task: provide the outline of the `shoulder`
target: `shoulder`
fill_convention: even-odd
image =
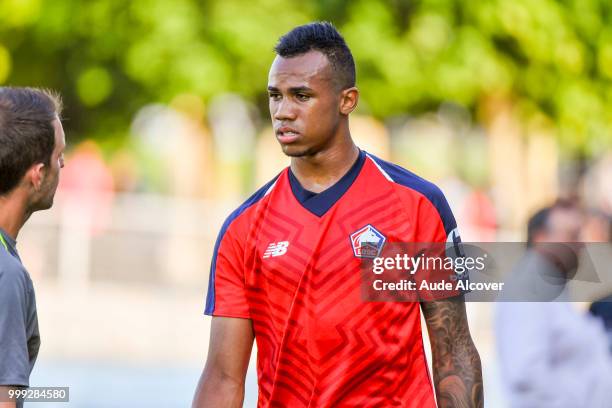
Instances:
[[[230,228],[234,228],[238,220],[246,219],[247,213],[258,205],[262,204],[266,198],[274,188],[278,179],[287,170],[283,170],[281,173],[265,184],[254,193],[228,216],[223,223],[219,236],[220,239]]]
[[[408,194],[416,195],[425,199],[433,206],[443,222],[447,233],[451,232],[455,227],[455,221],[448,203],[442,191],[438,186],[431,182],[400,166],[381,159],[368,153],[368,158],[375,164],[386,179]]]
[[[1,298],[11,292],[16,293],[25,292],[28,287],[28,276],[22,264],[16,259],[1,248],[0,249],[0,293],[2,293]]]
[[[445,199],[444,195],[437,185],[431,182],[402,167],[398,165],[381,159],[368,153],[367,156],[379,169],[389,181],[418,193],[422,195],[433,203]]]

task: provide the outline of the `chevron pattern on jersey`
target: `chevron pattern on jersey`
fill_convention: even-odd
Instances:
[[[444,220],[424,195],[387,179],[371,160],[367,160],[351,187],[320,217],[305,209],[292,193],[286,171],[281,174],[270,193],[246,210],[230,225],[217,254],[215,315],[239,314],[252,320],[258,349],[257,363],[259,390],[258,407],[436,407],[422,340],[419,303],[365,302],[361,296],[361,259],[355,256],[350,239],[351,234],[368,224],[384,235],[387,242],[406,242],[445,241]],[[275,251],[283,256],[269,256]],[[283,248],[277,251],[279,241]]]

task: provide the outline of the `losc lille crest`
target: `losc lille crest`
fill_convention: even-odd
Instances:
[[[385,243],[386,239],[384,235],[371,225],[368,224],[350,235],[350,239],[354,253],[354,256],[360,258],[375,258],[379,256]]]

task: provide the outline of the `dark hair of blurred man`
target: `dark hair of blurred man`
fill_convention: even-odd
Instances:
[[[29,378],[38,353],[40,342],[35,298],[32,280],[21,262],[16,246],[19,231],[33,212],[51,208],[58,183],[60,170],[63,166],[63,153],[65,146],[65,137],[60,119],[61,103],[59,97],[48,91],[29,88],[0,87],[0,402],[0,407],[20,407],[23,402],[5,401],[9,388],[29,386]]]
[[[576,204],[568,200],[559,200],[552,205],[544,208],[536,212],[528,221],[527,234],[527,242],[528,246],[533,246],[534,242],[576,242],[580,240],[581,236],[582,217],[579,209]]]
[[[434,388],[441,406],[483,407],[482,381],[480,359],[469,332],[463,298],[459,293],[448,299],[423,302],[366,302],[360,297],[361,260],[379,257],[385,242],[459,242],[456,223],[443,194],[436,186],[400,167],[360,150],[354,143],[349,128],[349,116],[357,106],[359,92],[355,85],[355,63],[346,42],[331,23],[317,22],[297,27],[280,38],[268,78],[269,109],[277,141],[285,154],[291,158],[291,164],[229,216],[222,228],[214,250],[205,314],[213,316],[208,359],[195,396],[193,407],[237,407],[243,404],[245,376],[254,339],[258,349],[258,407],[380,406],[435,407]],[[433,385],[429,376],[423,347],[420,320],[422,310],[429,329],[433,358]]]

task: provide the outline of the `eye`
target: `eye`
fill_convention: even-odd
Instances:
[[[281,99],[281,95],[278,93],[269,93],[269,98],[274,101],[277,101]]]
[[[301,101],[308,101],[310,98],[310,96],[305,94],[301,94],[301,93],[296,95],[297,99]]]

